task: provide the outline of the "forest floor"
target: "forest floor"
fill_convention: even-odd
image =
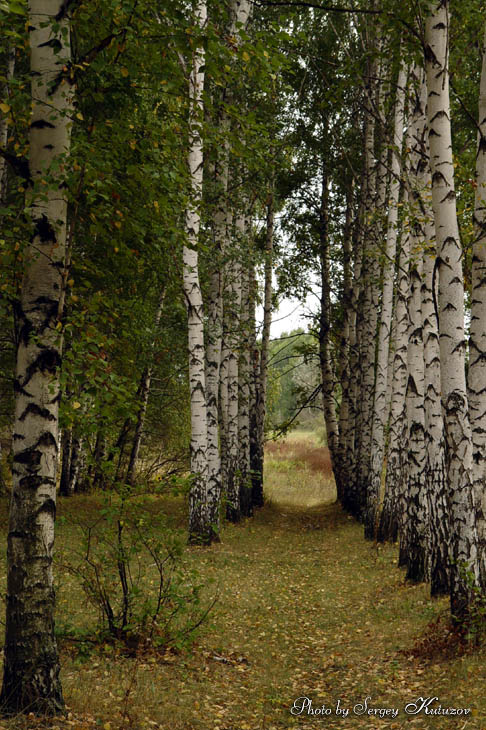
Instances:
[[[154,655],[125,656],[107,644],[85,655],[78,655],[61,637],[62,679],[69,717],[42,725],[49,728],[103,728],[107,730],[162,728],[166,730],[262,730],[340,728],[486,728],[486,651],[462,651],[450,645],[446,628],[447,600],[430,601],[427,586],[407,584],[397,565],[396,546],[377,546],[363,540],[362,527],[343,513],[335,503],[327,450],[302,434],[268,447],[266,462],[269,503],[250,520],[224,529],[222,544],[209,548],[186,547],[183,559],[198,569],[204,582],[210,581],[207,597],[216,593],[219,599],[191,648]],[[78,585],[58,567],[58,622],[86,618],[89,611]],[[406,715],[405,706],[421,698],[437,698],[432,707],[471,708],[469,716]],[[100,509],[95,497],[77,497],[60,502],[60,514],[71,516]],[[76,539],[68,521],[59,525],[58,550],[62,555]],[[16,719],[0,722],[0,728],[37,728],[37,719]],[[184,527],[184,507],[181,498],[167,498],[164,509],[175,511]],[[298,715],[290,714],[296,700],[306,696],[313,704]],[[386,716],[362,713],[364,704],[367,710],[389,712]],[[2,526],[6,515],[6,504],[2,508]]]

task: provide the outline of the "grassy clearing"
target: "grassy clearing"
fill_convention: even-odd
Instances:
[[[84,659],[75,656],[69,644],[62,644],[63,686],[71,717],[47,724],[47,728],[102,728],[106,730],[160,728],[167,730],[266,730],[330,728],[486,728],[486,700],[483,689],[486,678],[486,652],[454,657],[409,655],[418,636],[445,635],[441,629],[427,629],[428,624],[447,612],[446,600],[430,602],[426,587],[406,584],[396,565],[396,549],[392,546],[375,547],[362,539],[362,529],[330,502],[305,511],[301,498],[296,509],[278,502],[278,484],[287,496],[289,478],[296,489],[305,490],[318,457],[312,446],[295,437],[286,445],[268,449],[267,476],[273,500],[250,521],[225,528],[222,544],[211,548],[186,548],[186,564],[198,566],[205,580],[212,580],[207,596],[218,591],[219,601],[191,650],[157,656],[125,657],[108,645]],[[58,595],[60,620],[68,614],[87,626],[93,618],[75,581],[60,573]],[[403,706],[419,697],[439,697],[442,706],[471,707],[475,714],[468,721],[453,717],[405,716]],[[314,709],[324,705],[333,711],[328,717],[289,714],[294,699],[305,695],[313,700]],[[99,500],[79,497],[61,503],[61,512],[68,516],[87,512],[97,515]],[[174,514],[181,528],[185,527],[184,506],[180,498],[153,502],[153,521],[162,508]],[[397,718],[353,715],[352,708],[369,696],[369,708],[400,708]],[[69,521],[59,527],[58,556],[78,539]],[[37,722],[31,718],[0,723],[0,728],[34,728]],[[347,719],[333,714],[338,699],[341,707],[352,709]]]
[[[318,509],[336,500],[336,490],[332,475],[329,451],[321,445],[313,432],[294,431],[290,433],[286,439],[267,443],[265,462],[266,467],[265,480],[265,490],[268,501],[276,505],[303,510]]]

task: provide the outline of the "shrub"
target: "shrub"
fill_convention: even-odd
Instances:
[[[172,646],[179,647],[191,642],[197,630],[209,614],[215,600],[206,605],[201,601],[202,584],[196,571],[187,569],[183,562],[183,541],[177,533],[163,522],[164,518],[158,514],[155,524],[141,497],[126,491],[121,495],[108,497],[96,520],[89,524],[77,522],[77,527],[82,531],[82,552],[68,562],[67,569],[79,579],[88,602],[98,610],[97,634],[104,640],[108,637],[122,641],[127,648],[134,651],[151,647],[163,649]]]

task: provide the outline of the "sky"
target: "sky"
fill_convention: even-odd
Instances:
[[[285,332],[289,332],[300,327],[307,331],[311,309],[311,301],[301,302],[297,299],[293,299],[285,298],[280,301],[278,309],[273,312],[271,330],[271,339],[275,339],[281,336]],[[261,329],[261,324],[263,317],[263,307],[258,307],[256,315]]]

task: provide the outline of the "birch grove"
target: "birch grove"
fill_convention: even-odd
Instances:
[[[282,471],[274,485],[267,475],[285,448],[272,444],[295,428],[312,427],[322,463],[315,466],[316,499],[331,500],[334,489],[339,505],[321,513],[364,534],[366,550],[392,541],[404,581],[429,584],[430,596],[449,596],[452,636],[474,636],[485,610],[486,574],[486,22],[479,3],[430,0],[411,4],[274,2],[247,0],[104,4],[101,19],[97,5],[64,0],[0,1],[0,401],[0,491],[9,498],[4,674],[0,702],[6,714],[58,715],[65,711],[54,622],[54,528],[58,493],[67,512],[95,502],[97,525],[88,527],[87,554],[111,637],[152,649],[163,633],[127,637],[131,607],[144,591],[132,591],[131,563],[150,530],[144,519],[134,522],[138,543],[125,549],[130,498],[162,505],[156,527],[162,531],[176,503],[188,528],[167,562],[187,551],[191,561],[225,551],[224,538],[281,519],[273,496],[285,487],[297,500],[305,491]],[[122,585],[121,630],[100,576],[109,561],[90,560],[94,531],[116,526],[116,555],[109,568]],[[110,521],[106,513],[115,506],[127,511]],[[296,450],[295,467],[302,470],[307,457]]]

